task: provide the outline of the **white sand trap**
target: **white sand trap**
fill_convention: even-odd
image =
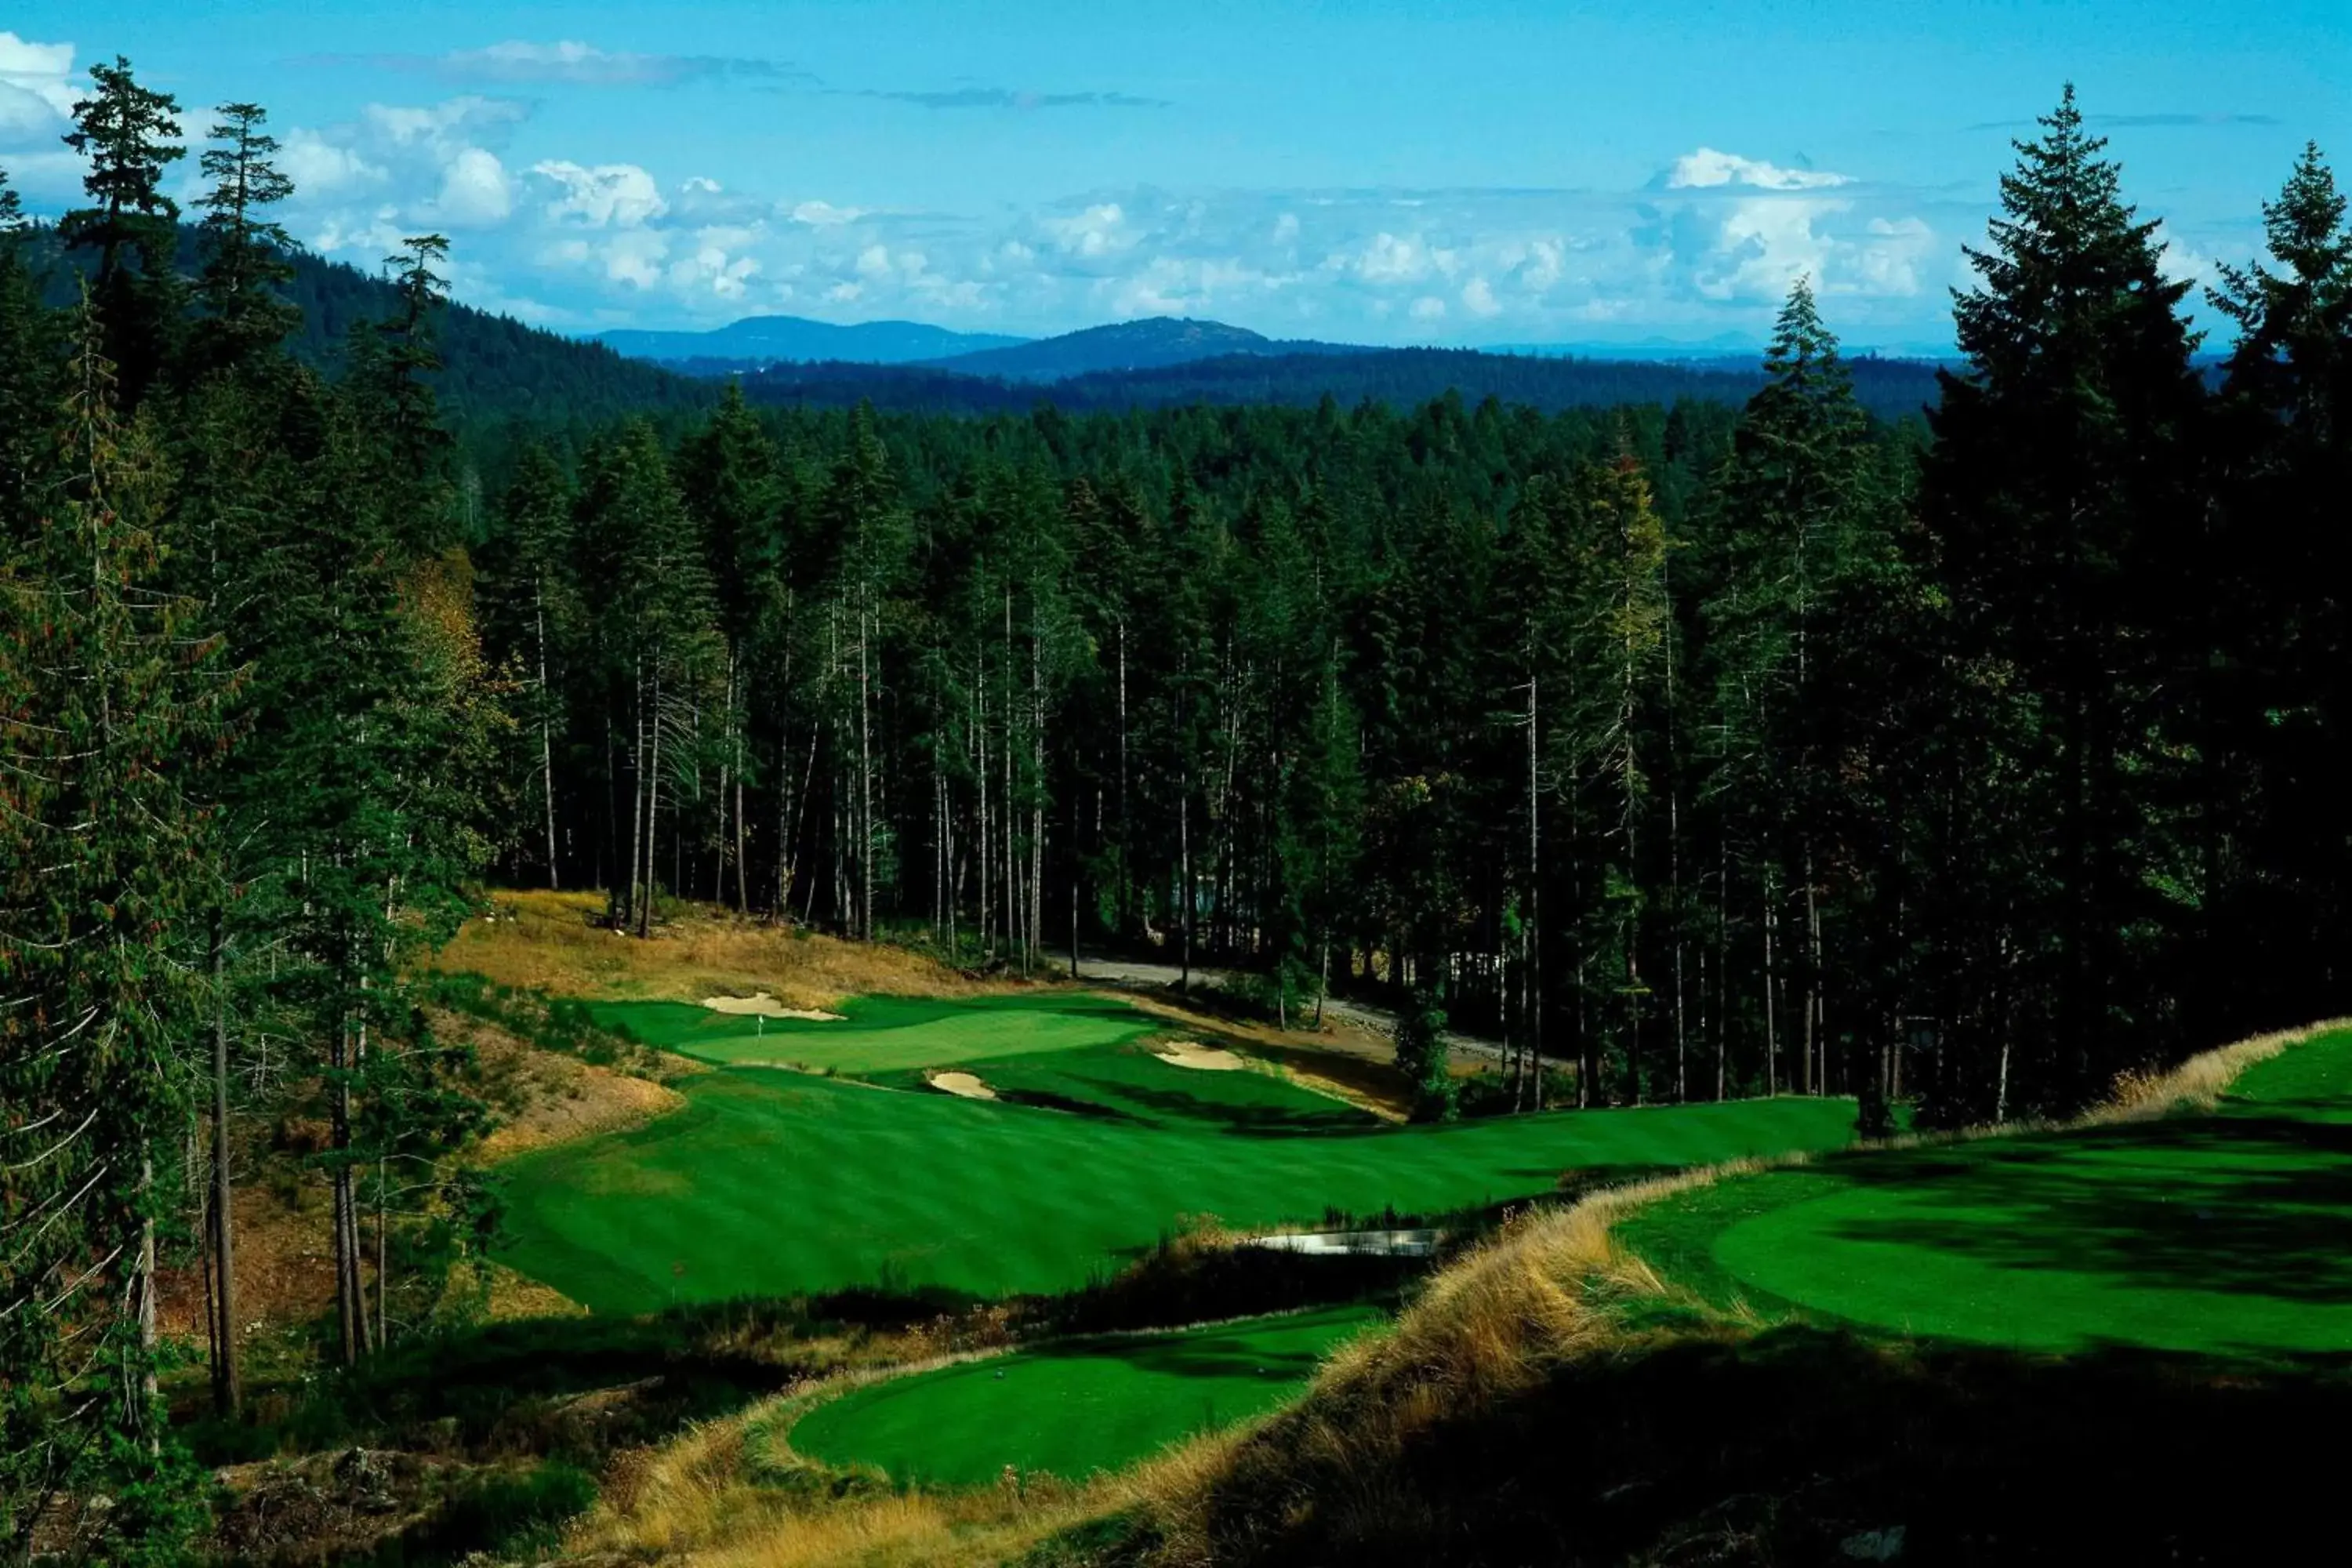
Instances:
[[[934,1088],[962,1098],[994,1101],[998,1098],[994,1090],[973,1074],[959,1071],[946,1071],[929,1075],[927,1081]]]
[[[761,992],[751,997],[716,996],[704,999],[701,1005],[709,1010],[725,1015],[797,1019],[810,1021],[842,1021],[842,1015],[825,1011],[786,1007],[769,993]]]
[[[1202,1070],[1228,1071],[1245,1069],[1249,1064],[1244,1058],[1223,1048],[1205,1046],[1191,1041],[1162,1042],[1153,1052],[1161,1060],[1174,1066]]]

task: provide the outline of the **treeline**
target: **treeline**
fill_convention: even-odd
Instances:
[[[632,426],[518,481],[482,562],[488,655],[528,694],[509,785],[538,820],[504,847],[506,874],[611,889],[615,921],[646,930],[661,892],[690,892],[860,936],[919,932],[961,957],[1038,969],[1072,944],[1138,947],[1265,974],[1282,1010],[1329,984],[1505,1037],[1521,1103],[1542,1092],[1529,1053],[1570,1062],[1586,1104],[1794,1090],[1910,1096],[1942,1122],[2067,1110],[2102,1093],[2118,1071],[2239,1032],[2341,1007],[2347,832],[2334,802],[2347,718],[2341,599],[2318,564],[2348,438],[2339,417],[2352,284],[2340,198],[2315,150],[2267,211],[2270,258],[2214,291],[2239,336],[2220,376],[2200,371],[2186,298],[2069,98],[2020,153],[1956,325],[1968,369],[1945,377],[1930,429],[1874,423],[1801,282],[1778,321],[1766,384],[1736,416],[1702,405],[1553,416],[1443,398],[1404,414],[1368,404],[961,421],[725,407],[673,451]]]
[[[1451,393],[1473,403],[1490,397],[1547,413],[1703,399],[1739,405],[1759,391],[1766,379],[1760,370],[1429,349],[1361,350],[1326,345],[1312,353],[1237,353],[1171,365],[1076,374],[1045,383],[1003,381],[940,366],[828,363],[770,365],[742,375],[747,396],[757,405],[844,409],[865,403],[886,411],[944,413],[975,416],[1028,411],[1043,401],[1069,415],[1214,405],[1314,406],[1328,397],[1347,405],[1370,400],[1404,410]],[[1892,423],[1916,416],[1937,395],[1936,370],[1929,363],[1864,357],[1847,364],[1855,396],[1865,411]],[[689,375],[720,375],[743,369],[724,361],[685,361],[674,366]]]
[[[1286,1018],[1328,989],[1391,1001],[1431,1116],[1449,1113],[1439,1021],[1507,1040],[1507,1098],[1533,1110],[1554,1082],[1586,1105],[1795,1091],[1910,1098],[1936,1122],[2067,1110],[2127,1068],[2256,1027],[2341,1011],[2352,856],[2340,804],[2352,703],[2343,600],[2325,553],[2352,461],[2352,240],[2331,174],[2313,150],[2265,212],[2269,257],[2215,291],[2239,336],[2218,384],[2198,373],[2179,283],[2069,97],[2018,152],[1929,426],[1875,421],[1801,281],[1749,401],[1546,412],[1492,400],[950,416],[761,408],[734,395],[672,441],[641,420],[526,453],[477,498],[436,395],[442,240],[409,241],[383,310],[353,323],[332,379],[302,363],[273,147],[257,107],[225,107],[200,159],[207,192],[193,270],[166,194],[179,109],[115,62],[76,111],[90,199],[55,230],[88,286],[54,310],[10,198],[0,205],[0,1553],[82,1532],[89,1556],[164,1559],[192,1517],[157,1403],[156,1271],[176,1257],[203,1270],[217,1401],[237,1405],[233,1190],[242,1128],[307,1129],[335,1241],[335,1352],[352,1361],[425,1321],[491,1215],[453,1162],[481,1122],[457,1054],[431,1039],[407,990],[410,959],[449,931],[482,874],[596,889],[615,930],[649,934],[678,896],[1035,973],[1091,943],[1252,973]]]
[[[626,358],[600,343],[567,338],[502,315],[445,300],[436,337],[440,364],[425,374],[465,457],[498,465],[523,437],[576,442],[625,415],[701,415],[717,401],[714,390],[651,363]],[[395,287],[387,278],[289,246],[280,253],[287,270],[271,290],[294,310],[285,348],[297,361],[332,376],[345,370],[352,333],[398,309]],[[42,302],[59,310],[72,308],[99,259],[86,248],[67,246],[53,226],[28,226],[20,240],[25,266],[42,279]],[[191,278],[202,272],[206,253],[205,233],[198,224],[180,223],[172,249],[174,270]]]
[[[199,1279],[215,1402],[227,1413],[240,1404],[234,1187],[238,1163],[270,1128],[303,1162],[331,1211],[337,1310],[329,1349],[349,1363],[431,1319],[448,1275],[490,1219],[484,1196],[452,1163],[483,1121],[460,1053],[431,1038],[408,993],[410,962],[455,930],[500,826],[482,795],[508,719],[474,637],[462,493],[433,392],[443,241],[410,240],[377,318],[354,322],[332,381],[296,360],[289,248],[268,212],[288,192],[258,107],[224,106],[198,157],[205,186],[196,268],[184,273],[167,174],[182,154],[177,105],[117,63],[96,67],[70,142],[88,161],[88,201],[36,244],[0,180],[0,1561],[181,1562],[201,1520],[206,1486],[165,1429],[158,1279],[174,1266]],[[54,242],[74,254],[76,304],[50,310],[35,264]]]

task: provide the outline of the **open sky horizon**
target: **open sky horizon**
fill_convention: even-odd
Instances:
[[[2011,149],[2071,79],[2144,216],[2162,218],[2169,268],[2203,283],[2258,251],[2262,212],[2305,142],[2352,148],[2352,25],[2340,0],[2241,9],[2157,0],[2052,5],[2001,0],[1891,6],[1843,0],[1665,1],[1639,10],[1473,0],[1454,5],[1206,0],[1178,9],[1009,0],[982,12],[940,3],[639,5],[259,0],[92,5],[15,0],[0,35],[0,164],[37,214],[73,205],[81,168],[58,139],[92,61],[127,55],[147,84],[177,95],[191,138],[224,100],[265,104],[299,192],[283,214],[292,236],[319,254],[372,268],[408,233],[446,232],[458,298],[562,331],[709,327],[762,313],[845,322],[892,318],[1034,336],[1155,314],[1213,318],[1277,336],[1444,345],[1758,342],[1793,276],[1812,275],[1831,324],[1855,347],[1929,351],[1949,343],[1949,289],[1967,281],[1962,245],[1981,241]],[[198,184],[193,154],[173,174],[184,200]]]

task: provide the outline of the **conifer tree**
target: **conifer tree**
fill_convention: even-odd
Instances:
[[[95,310],[83,305],[58,489],[46,497],[33,533],[0,569],[0,1553],[22,1558],[53,1507],[95,1489],[118,1500],[107,1514],[75,1510],[76,1553],[124,1563],[174,1562],[193,1522],[157,1393],[159,1229],[173,1212],[190,1084],[181,1052],[202,1013],[193,978],[207,848],[205,824],[185,788],[189,759],[203,750],[217,706],[206,675],[215,647],[187,635],[190,607],[161,586],[154,528],[165,482],[147,428],[121,423]]]
[[[0,168],[0,546],[25,528],[31,498],[37,489],[37,472],[47,458],[48,416],[60,398],[53,314],[42,307],[39,284],[26,256],[26,223],[18,195]]]
[[[1943,1086],[1967,1115],[2005,1115],[2025,1105],[2068,1106],[2096,1091],[2118,1066],[2125,1024],[2166,1027],[2167,955],[2199,894],[2166,798],[2179,753],[2163,740],[2173,710],[2158,696],[2190,649],[2177,634],[2189,610],[2201,389],[2189,361],[2195,342],[2179,310],[2189,284],[2164,276],[2157,226],[2121,200],[2118,170],[2085,129],[2071,87],[2003,180],[1990,248],[1968,251],[1979,285],[1955,297],[1956,331],[1969,370],[1944,377],[1921,502],[1964,651],[1985,679],[1992,751],[1956,762],[1977,829],[2009,840],[2020,820],[2052,823],[2050,851],[2019,846],[2018,882],[2000,884],[1958,869],[1937,879],[1940,895],[1957,900],[2001,886],[1990,903],[1950,908],[1941,920],[1994,955],[1995,973],[1951,972],[1977,998],[1948,997],[1948,1037],[1969,1079]]]
[[[2317,147],[2307,145],[2278,197],[2263,209],[2269,266],[2226,267],[2210,300],[2238,329],[2220,398],[2216,484],[2223,531],[2207,555],[2215,661],[2207,689],[2207,773],[2215,826],[2259,871],[2211,915],[2203,936],[2231,991],[2291,984],[2305,1006],[2326,1010],[2347,974],[2343,948],[2352,926],[2352,843],[2341,828],[2341,783],[2352,756],[2347,724],[2352,721],[2352,616],[2338,585],[2344,496],[2352,481],[2352,239],[2345,197]],[[2234,994],[2213,1002],[2225,1016],[2252,1000]]]
[[[114,62],[91,67],[92,90],[72,107],[76,129],[63,140],[89,164],[83,184],[92,205],[67,212],[58,228],[68,247],[94,251],[93,300],[103,322],[108,357],[117,367],[117,395],[124,410],[133,410],[173,357],[181,331],[182,288],[175,268],[179,208],[163,187],[170,165],[184,157],[176,99],[139,84],[127,59],[118,56]]]
[[[301,312],[278,291],[293,277],[290,239],[268,211],[293,194],[293,183],[271,161],[280,145],[262,130],[268,116],[259,105],[241,101],[222,106],[210,133],[215,145],[201,154],[201,169],[213,184],[199,203],[206,214],[202,223],[203,267],[194,294],[207,313],[198,329],[196,361],[204,370],[236,365],[280,343],[299,323]]]

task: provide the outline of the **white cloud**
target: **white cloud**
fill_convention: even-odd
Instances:
[[[1701,294],[1717,300],[1776,299],[1784,294],[1799,275],[1811,275],[1832,288],[1829,268],[1833,243],[1814,226],[1820,219],[1846,210],[1845,203],[1811,200],[1748,200],[1735,204],[1721,220],[1719,245],[1700,270],[1698,284]]]
[[[1464,305],[1473,315],[1481,318],[1491,318],[1501,313],[1503,309],[1486,279],[1482,276],[1473,278],[1461,292],[1461,299]]]
[[[1765,162],[1703,147],[1677,160],[1667,173],[1664,183],[1668,189],[1707,188],[1736,184],[1770,190],[1790,191],[1835,186],[1850,183],[1849,175],[1801,168],[1785,168]]]
[[[547,216],[557,221],[576,220],[591,227],[637,228],[665,216],[669,210],[651,173],[635,164],[617,163],[587,167],[568,161],[550,160],[535,163],[530,173],[558,186],[562,194],[546,206]]]
[[[400,106],[370,103],[362,110],[362,121],[368,139],[392,147],[418,149],[450,155],[467,144],[499,139],[510,127],[529,118],[528,106],[509,100],[468,95],[427,106]]]
[[[607,279],[637,290],[652,290],[663,281],[662,264],[668,255],[668,237],[657,232],[640,229],[617,231],[593,249]]]
[[[1091,205],[1073,216],[1045,219],[1042,226],[1064,252],[1088,258],[1101,258],[1134,246],[1138,237],[1126,229],[1126,216],[1120,204],[1106,203]]]
[[[2159,222],[2157,237],[2160,243],[2158,268],[2164,277],[2174,282],[2187,281],[2202,286],[2216,286],[2222,281],[2218,259],[2195,248],[2167,226]]]
[[[814,227],[835,227],[853,223],[866,216],[865,210],[853,207],[840,207],[821,200],[803,200],[791,209],[791,216],[794,222]]]
[[[1411,306],[1410,314],[1415,321],[1436,321],[1444,318],[1446,313],[1446,305],[1443,299],[1433,296],[1423,296],[1415,300]]]
[[[1873,217],[1865,226],[1868,238],[1856,247],[1855,268],[1861,290],[1885,296],[1912,296],[1922,292],[1921,272],[1936,247],[1936,236],[1927,224],[1914,215],[1898,218]]]
[[[35,147],[62,129],[79,93],[71,79],[74,46],[70,43],[40,43],[23,38],[12,31],[0,31],[0,146]]]
[[[388,170],[367,160],[353,148],[330,142],[315,131],[299,127],[285,137],[278,162],[282,172],[293,180],[299,195],[312,200],[352,193],[362,188],[380,186],[388,179]]]
[[[445,167],[433,216],[443,224],[459,228],[484,226],[504,222],[514,206],[511,184],[497,155],[478,146],[460,149]]]

